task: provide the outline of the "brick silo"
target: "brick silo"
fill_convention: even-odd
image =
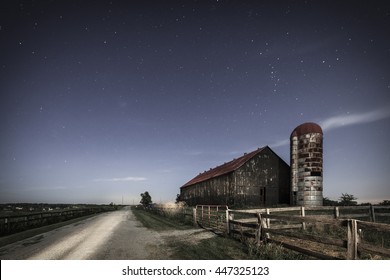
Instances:
[[[295,128],[291,134],[290,139],[291,147],[290,145],[291,183],[291,204],[301,206],[323,206],[323,133],[321,127],[314,123],[304,123]]]

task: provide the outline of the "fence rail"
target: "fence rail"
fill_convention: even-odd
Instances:
[[[253,238],[258,242],[272,242],[277,243],[285,247],[310,256],[321,259],[357,259],[363,254],[375,254],[386,258],[390,258],[390,244],[382,241],[382,245],[373,244],[369,237],[372,233],[379,234],[379,239],[390,240],[390,225],[376,221],[390,221],[390,206],[345,206],[305,207],[274,208],[241,210],[235,210],[229,209],[225,206],[197,205],[194,211],[194,221],[201,226],[233,236]],[[309,249],[308,242],[318,249]],[[321,246],[327,250],[320,250]],[[354,218],[361,218],[361,221]]]
[[[216,232],[221,233],[225,232],[227,223],[226,212],[229,208],[225,205],[197,205],[194,209],[194,216],[193,218],[195,223],[203,227]]]

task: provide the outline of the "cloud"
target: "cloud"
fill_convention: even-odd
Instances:
[[[171,173],[174,171],[170,169],[161,169],[157,171],[160,173]]]
[[[144,181],[148,179],[144,177],[123,177],[121,178],[114,178],[100,179],[96,179],[92,181],[99,182],[119,182],[136,181]]]
[[[372,111],[353,114],[347,114],[330,117],[318,122],[324,131],[327,131],[341,127],[369,123],[385,119],[390,117],[390,107],[386,108],[377,109]],[[276,141],[268,146],[274,148],[289,145],[290,141],[288,138],[283,140]]]
[[[189,156],[199,156],[204,154],[204,152],[200,151],[186,151],[185,150],[184,155]]]
[[[268,145],[273,148],[278,147],[279,147],[283,146],[288,145],[290,144],[290,140],[288,139],[283,139],[285,140],[281,140],[274,142],[275,143]]]
[[[320,122],[319,123],[323,130],[326,131],[338,128],[347,126],[360,124],[369,123],[388,118],[390,117],[390,108],[383,108],[372,111],[354,114],[341,115],[328,118]]]
[[[43,186],[45,187],[32,187],[26,188],[26,191],[57,191],[64,190],[68,189],[68,187],[60,186],[51,186],[53,187],[47,186],[48,187]]]

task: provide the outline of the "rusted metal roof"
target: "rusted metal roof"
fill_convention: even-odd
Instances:
[[[323,132],[321,128],[318,124],[309,122],[308,123],[304,123],[296,127],[291,134],[290,139],[293,137],[298,136],[298,137],[305,134],[312,133],[319,133],[323,134]]]
[[[268,146],[266,146],[249,153],[247,153],[240,157],[224,164],[199,174],[199,175],[194,178],[181,187],[182,188],[201,182],[208,180],[212,178],[216,177],[232,172],[237,169],[239,168],[256,155],[260,153],[266,148],[268,148]]]

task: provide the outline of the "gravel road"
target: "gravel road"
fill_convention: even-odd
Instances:
[[[144,227],[137,221],[130,208],[127,207],[122,210],[101,214],[39,235],[10,244],[0,248],[0,259],[36,259],[43,260],[54,259],[58,260],[65,259],[79,260],[88,259],[104,260],[115,259],[164,259],[164,255],[157,248],[165,243],[158,232],[152,231]]]

